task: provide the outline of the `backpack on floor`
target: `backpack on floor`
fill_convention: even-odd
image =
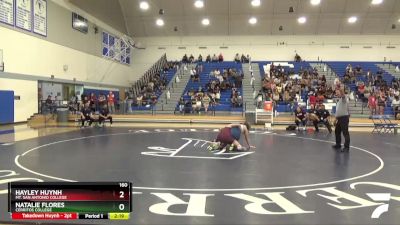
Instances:
[[[294,125],[290,125],[285,129],[288,131],[292,131],[296,130],[296,126]]]

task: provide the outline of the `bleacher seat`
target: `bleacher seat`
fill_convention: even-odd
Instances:
[[[343,78],[346,72],[346,67],[350,64],[354,69],[357,65],[361,67],[363,71],[363,76],[358,76],[356,77],[356,81],[360,81],[367,82],[366,74],[369,69],[371,73],[375,74],[379,71],[383,71],[382,77],[384,81],[386,81],[387,84],[391,84],[393,77],[391,74],[385,71],[380,69],[376,64],[380,62],[326,62],[339,77],[341,79]],[[384,113],[386,115],[394,115],[393,109],[390,107],[386,107]],[[352,83],[347,85],[351,91],[355,91],[358,89],[357,88],[356,84]],[[390,103],[387,104],[390,105]]]
[[[310,64],[307,62],[298,62],[288,61],[288,64],[293,64],[293,70],[295,74],[299,73],[301,69],[306,70],[311,68]],[[275,107],[275,110],[280,113],[283,112],[290,112],[292,111],[290,105],[287,104],[279,101]],[[256,63],[258,63],[260,71],[261,79],[263,79],[265,73],[264,66],[273,62],[269,61],[259,61]],[[302,100],[306,102],[308,98],[308,93],[302,93],[300,97],[301,97]],[[289,71],[290,69],[291,68],[285,67],[285,71]],[[280,65],[279,64],[274,62],[275,67],[276,66]],[[281,62],[283,61],[278,61]]]
[[[236,69],[240,73],[242,70],[242,63],[231,62],[227,62],[215,63],[202,63],[203,67],[203,71],[200,75],[200,82],[194,82],[190,79],[183,93],[184,100],[190,100],[190,96],[185,96],[186,93],[192,89],[198,92],[199,86],[205,88],[207,83],[211,80],[217,79],[213,77],[209,77],[210,71],[217,69],[221,71],[229,68]],[[238,112],[242,112],[242,107],[237,107],[233,108],[231,102],[231,90],[221,91],[221,95],[220,104],[219,104],[212,108],[216,111],[225,111]],[[242,88],[237,88],[241,95],[243,95]]]
[[[166,87],[168,87],[169,84],[176,73],[177,72],[176,69],[171,69],[164,73],[166,77],[167,81]],[[148,110],[152,110],[152,107],[140,106],[132,106],[132,110],[141,110],[139,111]],[[163,92],[161,91],[156,91],[157,101],[159,101],[161,96]]]

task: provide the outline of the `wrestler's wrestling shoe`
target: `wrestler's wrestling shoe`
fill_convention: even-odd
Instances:
[[[218,142],[214,142],[208,146],[207,149],[207,150],[212,151],[218,150],[220,145],[220,143]]]

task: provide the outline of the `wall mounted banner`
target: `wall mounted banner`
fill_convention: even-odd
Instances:
[[[47,36],[47,1],[45,0],[34,0],[33,11],[33,16],[34,14],[33,21],[33,32],[44,36]]]
[[[16,0],[16,26],[20,28],[28,31],[32,31],[32,0]]]
[[[14,26],[14,0],[0,0],[0,22],[8,24]]]

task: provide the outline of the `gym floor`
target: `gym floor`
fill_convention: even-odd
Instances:
[[[76,128],[51,128],[31,130],[22,126],[1,128],[0,136],[0,221],[6,223],[10,222],[7,206],[7,182],[11,180],[38,181],[131,181],[133,185],[133,212],[129,221],[121,224],[398,224],[400,212],[400,178],[399,173],[400,151],[400,139],[394,134],[381,135],[355,131],[351,132],[351,148],[349,153],[342,153],[331,149],[335,137],[324,130],[319,133],[253,130],[250,135],[250,142],[257,147],[253,152],[207,152],[208,142],[216,137],[218,129],[207,126],[201,127],[166,128],[148,127],[144,128],[120,127],[90,128],[77,130]],[[377,207],[388,204],[388,210],[377,213]],[[383,194],[390,196],[388,200],[379,199],[375,194]],[[90,223],[107,224],[111,221],[91,221]]]

